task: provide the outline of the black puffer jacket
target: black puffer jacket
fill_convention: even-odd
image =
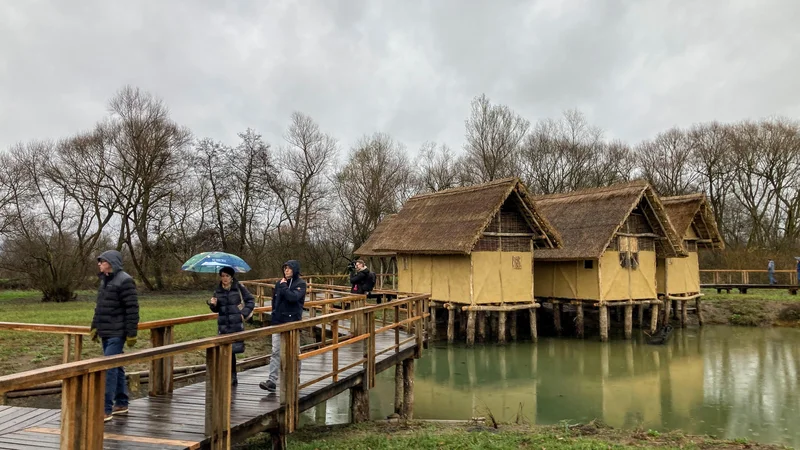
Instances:
[[[305,299],[307,286],[306,282],[300,276],[300,265],[298,261],[294,260],[289,260],[283,265],[292,268],[293,272],[293,277],[285,283],[277,282],[273,293],[272,304],[271,325],[275,325],[302,320],[303,307]]]
[[[104,260],[110,263],[113,271],[108,275],[99,273],[100,283],[98,291],[94,315],[91,328],[97,329],[98,336],[102,338],[119,337],[136,337],[139,318],[139,307],[135,282],[131,276],[122,270],[122,256],[119,251],[112,250],[104,252],[98,256],[98,260]]]
[[[234,278],[231,285],[230,289],[227,290],[219,283],[215,291],[214,296],[217,300],[216,305],[209,305],[212,312],[219,313],[218,320],[218,334],[226,334],[244,331],[244,321],[251,316],[255,305],[254,297],[249,291]]]

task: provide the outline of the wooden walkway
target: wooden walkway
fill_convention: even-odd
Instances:
[[[116,416],[104,426],[103,449],[193,449],[207,447],[210,438],[205,435],[206,405],[206,382],[201,382],[174,390],[172,394],[137,399],[130,402],[128,414]],[[264,429],[278,426],[278,413],[282,412],[278,396],[260,389],[258,383],[267,378],[268,366],[263,366],[238,373],[239,385],[231,388],[231,431],[234,442]],[[0,449],[60,448],[61,410],[0,406]],[[364,369],[361,364],[342,372],[335,384],[330,377],[299,391],[299,410],[305,410],[361,383]],[[400,349],[379,353],[395,345],[395,330],[388,330],[376,335],[376,372],[383,371],[414,355],[416,342],[412,341],[402,345]],[[309,382],[331,371],[332,353],[323,353],[304,360],[301,366],[300,383]],[[340,348],[338,355],[338,365],[343,368],[363,358],[364,354],[360,346],[350,345]],[[399,337],[403,340],[413,336],[401,330]]]

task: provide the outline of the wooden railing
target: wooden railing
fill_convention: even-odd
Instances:
[[[27,323],[0,322],[0,330],[58,334],[64,334],[64,342],[62,363],[81,360],[83,337],[90,334],[90,326],[77,326]],[[305,302],[304,307],[311,317],[316,317],[318,312],[322,314],[366,306],[367,302],[364,295],[353,295],[343,290],[336,290],[325,287],[319,288],[312,285],[306,290],[310,301]],[[217,312],[197,315],[157,320],[139,323],[138,330],[150,330],[150,343],[153,348],[174,344],[173,331],[175,326],[195,323],[217,319]],[[174,361],[171,357],[150,360],[148,383],[150,395],[160,395],[172,392],[174,387]],[[254,309],[254,315],[262,316],[272,310],[271,306],[260,306]],[[261,300],[262,305],[267,297],[262,295]],[[348,327],[342,327],[341,331],[350,331]],[[321,342],[325,343],[325,333]],[[324,300],[316,300],[322,296]],[[247,285],[251,282],[242,282]],[[256,301],[260,300],[257,294]]]
[[[232,344],[237,341],[263,338],[279,333],[281,341],[280,401],[283,411],[278,423],[282,433],[290,433],[296,429],[299,418],[299,390],[329,378],[337,382],[340,373],[361,364],[364,369],[363,380],[366,388],[374,386],[376,357],[381,353],[392,351],[399,353],[402,345],[411,341],[415,342],[415,357],[419,357],[422,351],[429,294],[398,298],[391,302],[341,311],[306,319],[301,321],[151,348],[117,355],[72,362],[0,377],[0,393],[55,381],[62,380],[61,428],[60,436],[62,449],[99,449],[103,447],[103,403],[105,387],[104,371],[115,367],[170,358],[189,352],[206,350],[207,385],[205,401],[205,433],[209,437],[211,448],[229,448],[231,441],[230,409],[231,399],[231,366]],[[301,385],[299,381],[298,362],[316,355],[332,352],[332,366],[330,371]],[[324,342],[318,349],[302,352],[299,343],[301,331],[310,327],[329,327],[333,331],[330,342]],[[338,352],[341,347],[360,344],[365,352],[362,359],[344,368],[338,367]],[[395,344],[377,354],[375,343],[376,334],[395,329]],[[359,324],[349,336],[341,338],[336,331],[343,320]],[[393,312],[393,322],[379,328],[375,327],[375,314],[381,311],[385,318],[387,310]],[[414,330],[414,336],[401,341],[399,328],[407,325]],[[400,314],[401,307],[408,312],[404,320]]]
[[[701,284],[722,285],[720,284],[737,285],[746,285],[769,284],[768,270],[732,269],[702,269],[700,273]],[[798,285],[797,270],[774,270],[777,284],[794,285]]]

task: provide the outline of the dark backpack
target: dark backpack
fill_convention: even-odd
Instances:
[[[368,275],[367,279],[364,283],[364,284],[363,288],[365,292],[371,292],[375,286],[376,282],[376,275],[374,272],[370,271]]]

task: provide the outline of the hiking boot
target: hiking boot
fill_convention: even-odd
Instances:
[[[111,421],[113,417],[112,414],[105,414],[104,418],[104,422],[106,422]]]
[[[128,407],[126,406],[114,406],[112,409],[112,413],[113,415],[124,414],[128,413]]]
[[[275,383],[272,381],[268,380],[259,383],[260,388],[269,392],[274,393],[277,391],[277,387]]]

